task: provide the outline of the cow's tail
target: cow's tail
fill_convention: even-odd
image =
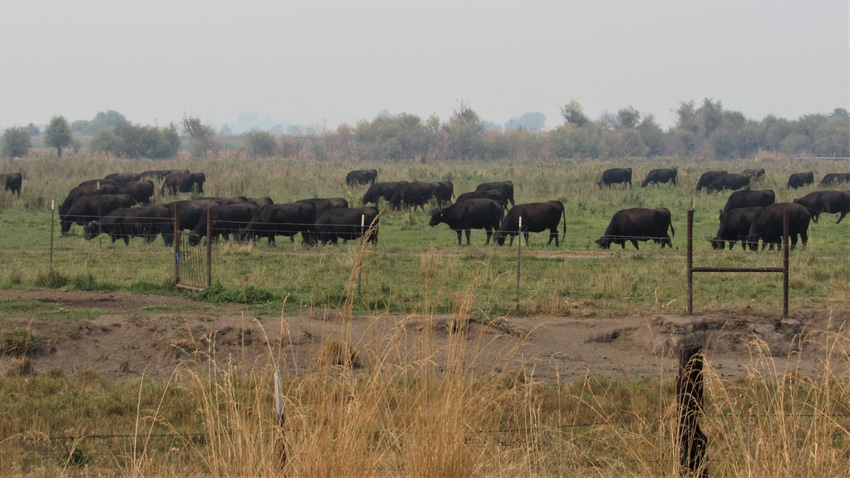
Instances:
[[[675,237],[675,231],[673,227],[672,220],[671,220],[669,224],[669,227],[671,232],[671,236],[674,237]]]
[[[565,237],[566,231],[566,224],[565,209],[562,203],[562,220],[563,218],[562,234],[561,241],[563,241]]]

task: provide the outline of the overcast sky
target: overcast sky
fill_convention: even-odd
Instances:
[[[144,1],[0,0],[0,127],[47,123],[53,115],[63,115],[70,121],[93,118],[98,111],[116,110],[135,123],[163,125],[189,115],[214,123],[229,123],[245,112],[300,125],[335,125],[374,119],[382,110],[447,120],[463,101],[484,120],[500,124],[528,112],[543,112],[549,128],[562,123],[559,108],[575,98],[591,118],[629,106],[669,127],[681,102],[711,98],[757,121],[770,114],[789,119],[850,107],[850,2],[817,0],[723,1],[407,1]]]

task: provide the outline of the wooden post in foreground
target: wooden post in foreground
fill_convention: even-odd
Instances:
[[[692,478],[708,478],[707,466],[704,462],[707,446],[707,438],[699,426],[698,421],[703,411],[703,346],[690,344],[682,346],[680,353],[680,360],[679,373],[676,383],[678,418],[677,434],[680,460],[680,476]]]
[[[275,401],[275,409],[279,431],[280,433],[279,440],[277,443],[277,451],[276,456],[279,457],[281,469],[286,466],[287,460],[286,447],[284,437],[284,429],[285,419],[283,395],[282,394],[281,372],[277,371],[274,375]]]

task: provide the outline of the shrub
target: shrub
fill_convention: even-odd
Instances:
[[[4,353],[14,356],[21,357],[30,356],[42,348],[42,339],[32,330],[28,328],[17,328],[10,331],[0,334],[0,344]]]

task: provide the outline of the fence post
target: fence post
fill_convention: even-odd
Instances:
[[[678,427],[677,431],[680,461],[680,476],[691,477],[708,478],[707,467],[703,462],[707,446],[707,437],[699,426],[698,421],[703,409],[703,345],[688,344],[681,347],[680,354],[679,374],[677,378],[676,385],[678,416]]]
[[[212,275],[211,271],[212,253],[212,239],[211,234],[212,230],[211,219],[211,208],[207,208],[206,215],[207,225],[206,235],[207,239],[206,244],[206,286],[211,288],[211,279]]]
[[[284,404],[282,392],[282,385],[281,372],[277,371],[274,373],[275,409],[277,418],[277,422],[280,434],[277,444],[277,456],[280,461],[279,463],[281,468],[285,467],[287,460],[287,456],[284,435],[284,427],[285,421]]]
[[[52,275],[53,271],[54,240],[55,220],[55,200],[51,199],[50,207],[51,213],[50,241],[49,264],[49,274]]]
[[[693,224],[694,210],[690,208],[687,212],[687,228],[686,249],[687,247],[686,260],[687,288],[687,315],[690,316],[693,314],[693,237]]]
[[[516,300],[516,304],[519,308],[520,296],[521,272],[521,255],[522,233],[522,219],[521,215],[518,219],[518,232],[517,239],[518,237],[517,262],[517,277]]]
[[[789,318],[789,233],[790,229],[789,212],[787,209],[783,213],[783,318]]]
[[[361,288],[362,266],[362,255],[358,265],[357,291],[358,297],[361,297]],[[365,243],[366,238],[365,223],[365,214],[361,214],[361,225],[360,223],[361,231],[361,248]]]
[[[175,287],[180,281],[180,252],[179,223],[179,207],[176,203],[174,207],[173,230],[173,241],[174,263],[174,281]]]

